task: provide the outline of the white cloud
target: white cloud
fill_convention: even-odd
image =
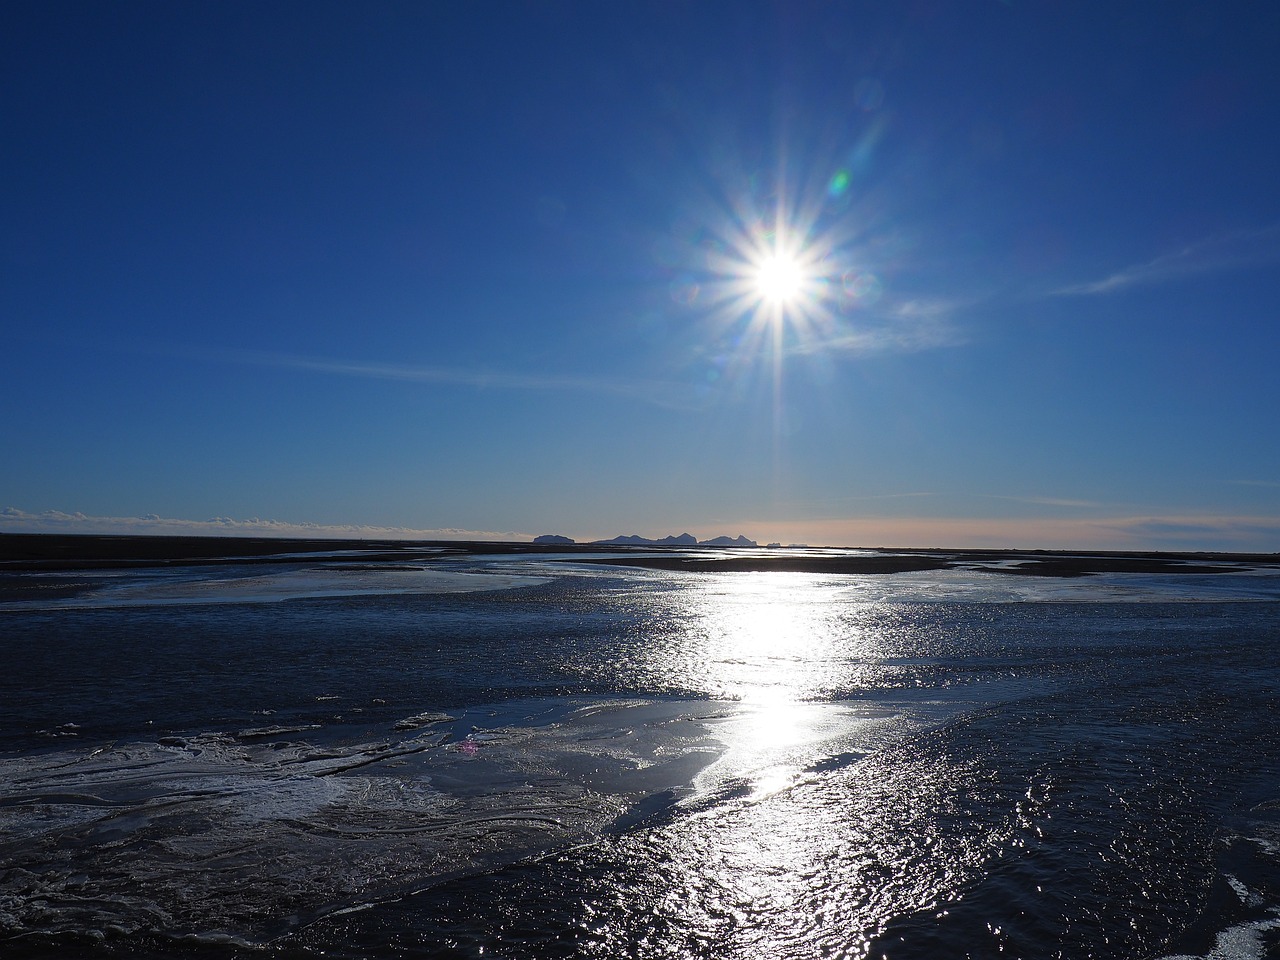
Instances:
[[[214,536],[230,536],[329,539],[471,540],[522,541],[532,539],[532,534],[514,531],[470,530],[458,528],[423,529],[372,525],[339,525],[284,521],[272,519],[216,517],[205,520],[166,518],[153,514],[136,517],[97,517],[51,510],[40,513],[31,513],[12,507],[0,509],[0,532],[121,535]]]
[[[1141,264],[1132,265],[1099,280],[1072,285],[1056,290],[1053,294],[1076,296],[1105,294],[1140,285],[1150,285],[1175,281],[1188,277],[1247,268],[1280,261],[1280,223],[1256,229],[1236,232],[1198,241],[1172,253],[1166,254]]]

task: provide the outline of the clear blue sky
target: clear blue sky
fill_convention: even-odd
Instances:
[[[1072,2],[250,3],[5,3],[0,22],[0,529],[168,529],[254,529],[253,518],[290,525],[591,537],[689,532],[808,543],[1280,549],[1280,5],[1251,2]],[[798,297],[780,306],[756,297],[752,265],[779,243],[800,256],[805,278]]]

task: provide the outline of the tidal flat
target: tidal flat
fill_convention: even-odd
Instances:
[[[813,957],[1271,957],[1280,943],[1280,748],[1276,747],[1280,578],[1275,556],[734,548],[693,550],[442,543],[17,537],[0,535],[0,824],[0,945],[9,957]]]

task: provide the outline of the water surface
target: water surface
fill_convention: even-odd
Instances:
[[[1114,574],[1065,580],[952,569],[861,576],[782,572],[697,573],[598,566],[519,555],[456,558],[428,569],[375,569],[353,562],[22,575],[0,610],[6,670],[0,678],[0,930],[6,956],[485,957],[1268,957],[1280,939],[1280,766],[1277,578],[1263,573]]]

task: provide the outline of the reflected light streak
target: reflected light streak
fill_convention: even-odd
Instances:
[[[725,754],[702,775],[702,788],[729,780],[749,782],[754,796],[768,795],[791,787],[797,775],[796,757],[811,752],[814,744],[849,724],[849,718],[827,704],[810,702],[858,657],[860,644],[849,644],[850,635],[859,636],[858,626],[832,615],[831,586],[825,578],[783,573],[765,573],[747,577],[724,578],[709,586],[697,613],[705,638],[706,663],[721,664],[725,692],[741,703],[741,708],[720,730],[727,748]]]
[[[723,695],[754,705],[775,705],[813,698],[843,680],[849,662],[861,660],[868,652],[862,627],[831,601],[833,591],[839,589],[829,577],[786,572],[716,577],[699,594],[689,613],[696,619],[705,638],[701,657],[717,672]]]
[[[829,691],[856,689],[859,672],[887,658],[906,656],[925,639],[916,635],[910,612],[860,598],[845,579],[788,572],[690,577],[677,592],[643,592],[655,621],[664,625],[665,640],[640,647],[649,684],[661,676],[685,689],[733,699],[712,729],[724,752],[694,778],[692,795],[680,802],[685,815],[618,839],[616,864],[588,921],[588,956],[624,955],[644,943],[653,956],[711,955],[757,960],[782,956],[879,957],[875,944],[899,919],[935,915],[956,900],[1008,843],[1011,820],[971,816],[974,793],[982,789],[982,771],[950,754],[945,737],[917,736],[938,720],[930,710],[916,715],[909,704],[881,699],[829,702]]]

